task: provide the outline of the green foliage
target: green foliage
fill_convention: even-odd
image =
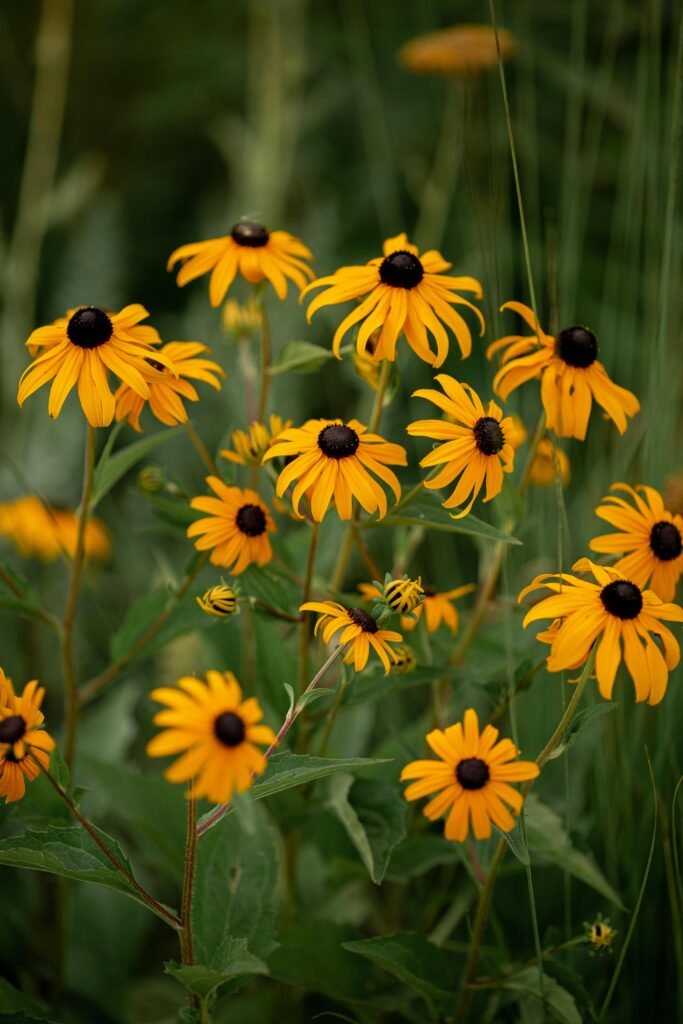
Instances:
[[[502,984],[503,989],[517,993],[521,997],[529,997],[534,1003],[538,1003],[545,1011],[544,1018],[564,1024],[581,1024],[582,1020],[573,997],[551,977],[544,973],[542,981],[537,967],[531,967],[520,971],[505,979]]]
[[[452,954],[430,942],[421,935],[409,933],[398,934],[345,943],[343,948],[367,959],[419,993],[428,1001],[453,996],[456,990],[451,983],[454,974]]]
[[[165,971],[183,985],[186,989],[204,999],[210,996],[224,983],[241,979],[245,980],[250,976],[269,973],[266,964],[248,951],[246,939],[227,936],[214,953],[210,964],[206,966],[200,964],[186,965],[169,962],[165,964]]]
[[[382,882],[393,851],[405,836],[406,803],[396,786],[372,780],[355,780],[350,775],[337,775],[330,783],[327,806],[336,814],[357,850],[373,881],[377,884]]]
[[[284,345],[278,358],[269,371],[271,376],[275,376],[291,372],[301,374],[308,374],[317,372],[329,361],[335,357],[331,350],[307,341],[290,341]]]
[[[462,519],[453,519],[442,505],[442,499],[436,494],[423,488],[417,495],[405,504],[395,513],[390,512],[384,522],[388,525],[399,525],[420,526],[425,529],[465,535],[487,541],[498,541],[513,545],[521,545],[521,541],[470,514]],[[368,521],[367,526],[377,525],[372,521]]]
[[[110,433],[106,444],[94,470],[91,504],[92,510],[107,495],[119,480],[137,464],[170,439],[178,434],[181,428],[164,429],[153,435],[134,442],[113,452],[113,446],[121,428],[114,428]]]

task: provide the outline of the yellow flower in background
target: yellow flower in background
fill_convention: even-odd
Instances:
[[[406,644],[400,644],[393,648],[394,661],[391,667],[391,674],[400,675],[406,675],[414,671],[417,666],[417,657],[412,647]]]
[[[584,922],[585,934],[586,940],[595,952],[603,952],[610,949],[613,943],[617,933],[610,925],[608,920],[604,920],[600,916],[592,923]]]
[[[459,626],[459,616],[453,602],[466,594],[473,592],[476,588],[475,584],[467,584],[441,593],[431,586],[423,585],[424,596],[423,601],[415,610],[412,618],[401,619],[401,627],[407,630],[411,630],[415,628],[420,617],[424,615],[426,629],[431,633],[436,631],[443,622],[453,634],[457,633]]]
[[[378,390],[381,377],[381,370],[382,360],[375,357],[376,339],[379,335],[379,331],[376,331],[372,338],[368,339],[367,347],[363,352],[356,349],[353,350],[352,359],[354,369],[358,377],[365,381],[374,391]]]
[[[229,568],[234,575],[240,575],[252,562],[262,567],[272,559],[272,550],[268,534],[276,529],[268,508],[254,490],[227,486],[218,477],[209,476],[206,481],[216,497],[200,496],[193,499],[189,505],[194,509],[209,513],[208,517],[197,520],[188,527],[186,536],[199,539],[194,541],[197,550],[211,550],[210,563]]]
[[[516,451],[524,444],[528,436],[527,430],[520,416],[513,414],[509,418],[510,422],[506,436],[508,442],[513,448]]]
[[[285,231],[272,231],[256,221],[242,220],[233,226],[231,233],[227,236],[181,246],[170,255],[167,269],[171,270],[179,261],[182,265],[177,276],[177,284],[181,286],[211,271],[209,286],[210,303],[214,307],[219,306],[238,273],[250,284],[257,284],[265,279],[271,283],[279,299],[284,300],[288,291],[287,278],[291,279],[300,290],[315,276],[305,260],[312,260],[312,253],[301,241]]]
[[[300,611],[309,611],[321,613],[314,630],[316,637],[321,627],[323,639],[326,645],[336,633],[340,632],[339,643],[349,645],[343,656],[345,663],[353,665],[356,672],[360,672],[367,663],[372,648],[384,666],[386,676],[394,660],[394,653],[390,643],[400,643],[403,637],[397,632],[380,628],[374,617],[360,608],[346,608],[337,602],[325,601],[323,602],[307,602],[300,607]]]
[[[520,752],[509,738],[498,741],[499,730],[487,724],[480,734],[477,713],[471,708],[465,711],[464,720],[443,730],[435,729],[426,736],[426,741],[439,759],[417,760],[406,765],[401,773],[401,781],[411,781],[404,794],[409,801],[428,796],[432,797],[422,811],[432,822],[448,812],[445,825],[445,839],[463,842],[471,828],[477,840],[490,838],[492,823],[506,833],[516,825],[508,806],[518,815],[523,805],[523,796],[508,783],[534,779],[540,774],[536,762],[514,760]]]
[[[76,548],[78,529],[78,517],[75,511],[47,506],[35,495],[26,495],[0,505],[0,535],[6,536],[15,546],[21,555],[28,557],[36,557],[46,562],[54,561],[65,554],[72,558]],[[108,530],[100,520],[91,516],[87,522],[84,542],[86,558],[105,560],[111,555],[111,540]]]
[[[152,691],[151,698],[167,707],[154,716],[155,725],[166,727],[147,744],[147,754],[154,757],[183,754],[163,772],[168,780],[175,783],[193,782],[188,795],[196,799],[204,797],[215,803],[224,804],[229,802],[235,792],[242,793],[250,787],[255,776],[265,772],[267,761],[257,745],[273,745],[277,739],[271,727],[260,724],[263,712],[256,698],[242,699],[242,691],[233,673],[211,670],[206,673],[206,682],[191,676],[182,677],[175,688],[159,688]]]
[[[180,342],[174,341],[163,346],[159,352],[169,361],[167,365],[154,358],[146,357],[144,376],[149,388],[148,405],[155,418],[169,427],[188,421],[188,415],[182,400],[199,401],[199,395],[189,380],[197,380],[207,383],[218,391],[221,387],[220,377],[226,377],[223,369],[214,361],[198,357],[211,350],[197,342]],[[136,431],[141,432],[139,420],[145,405],[145,399],[126,383],[122,383],[114,396],[116,404],[115,418],[117,422],[125,419]],[[174,373],[169,369],[172,364]]]
[[[502,410],[491,400],[486,411],[479,397],[469,385],[460,383],[445,373],[436,377],[445,394],[432,389],[421,389],[413,393],[413,397],[422,397],[436,404],[450,419],[416,421],[408,426],[407,431],[411,436],[421,436],[444,442],[420,461],[421,468],[443,465],[443,469],[434,478],[425,481],[424,486],[429,489],[440,489],[449,485],[459,476],[459,480],[452,493],[442,506],[449,509],[469,501],[453,518],[461,518],[469,513],[480,490],[486,484],[485,503],[495,497],[502,490],[503,474],[512,471],[514,464],[514,451],[506,436],[511,426],[510,417],[503,418]]]
[[[495,67],[498,59],[495,33],[491,25],[471,24],[459,24],[412,39],[399,50],[397,56],[398,62],[404,69],[414,73],[439,74],[460,77],[467,77]],[[517,42],[513,34],[504,29],[498,29],[501,59],[505,60],[513,56],[517,48]]]
[[[341,520],[351,519],[354,496],[369,515],[377,511],[379,519],[387,513],[387,498],[376,477],[391,488],[398,502],[400,495],[400,485],[395,473],[386,467],[393,465],[405,466],[408,462],[403,446],[387,442],[379,435],[366,433],[367,428],[354,419],[346,423],[340,420],[315,419],[307,421],[302,427],[284,430],[265,455],[264,461],[278,456],[295,457],[279,474],[276,490],[277,496],[281,498],[289,486],[297,480],[292,496],[292,505],[297,516],[301,499],[310,488],[311,513],[316,521],[322,521],[333,499]]]
[[[216,617],[225,618],[230,617],[235,611],[237,607],[237,598],[234,590],[229,586],[225,584],[221,584],[213,587],[206,591],[202,597],[196,596],[197,605],[206,613]]]
[[[683,515],[683,473],[676,473],[668,476],[665,482],[663,499],[666,508],[670,510],[673,514]]]
[[[543,438],[539,443],[530,469],[529,478],[530,483],[539,486],[549,486],[553,484],[558,473],[563,487],[566,487],[570,479],[570,466],[568,457],[562,449],[555,445],[547,438]]]
[[[16,695],[11,680],[5,676],[4,671],[0,668],[0,795],[9,803],[22,799],[25,794],[25,782],[36,780],[42,768],[49,768],[50,752],[56,747],[53,739],[42,727],[45,718],[40,710],[45,691],[36,680],[27,683],[20,697]]]
[[[223,457],[237,464],[251,466],[261,465],[263,457],[270,446],[282,431],[291,427],[292,420],[285,420],[279,415],[271,414],[268,424],[253,421],[248,430],[237,430],[232,433],[233,449],[222,449],[219,454]]]
[[[371,336],[380,329],[373,353],[374,360],[395,360],[397,340],[403,334],[416,354],[428,364],[439,367],[447,357],[449,349],[448,327],[456,337],[463,357],[469,356],[471,349],[471,332],[465,320],[451,306],[455,304],[467,307],[477,316],[482,336],[484,332],[484,320],[477,307],[456,293],[460,291],[472,292],[478,300],[482,297],[481,285],[475,278],[444,276],[443,272],[451,267],[435,249],[420,255],[416,246],[410,244],[405,232],[384,242],[384,256],[370,260],[366,266],[341,267],[332,275],[316,279],[302,293],[302,299],[312,288],[326,288],[310,304],[307,311],[307,320],[321,307],[363,298],[362,302],[344,318],[333,337],[333,350],[338,359],[343,338],[352,326],[363,320],[357,335],[356,346],[359,354],[365,354]],[[432,335],[437,352],[431,350],[428,333]]]
[[[263,321],[261,305],[251,294],[243,304],[234,299],[228,299],[223,306],[222,321],[223,327],[226,332],[243,337],[248,336],[260,329]]]
[[[585,663],[594,643],[598,643],[595,668],[600,693],[607,700],[611,699],[616,673],[623,658],[635,687],[637,701],[646,700],[653,705],[662,701],[668,682],[668,672],[677,666],[680,656],[679,643],[663,621],[683,622],[683,609],[675,604],[662,602],[653,590],[642,590],[615,568],[600,566],[583,557],[573,565],[574,571],[591,573],[597,582],[593,583],[568,574],[542,574],[520,592],[519,601],[535,589],[553,590],[553,596],[542,599],[526,615],[522,626],[543,619],[554,620],[551,628],[545,631],[544,641],[552,643],[547,665],[549,671],[572,669]],[[654,641],[653,636],[659,639],[662,649]]]
[[[596,514],[620,532],[601,535],[592,539],[588,544],[591,550],[605,554],[624,554],[615,564],[615,568],[641,588],[649,584],[661,600],[667,602],[674,600],[677,584],[683,569],[683,518],[668,511],[661,496],[655,489],[645,486],[634,488],[622,483],[615,483],[610,490],[622,491],[631,498],[630,502],[614,495],[606,496],[596,510]]]
[[[487,350],[487,358],[504,349],[501,367],[494,378],[493,389],[504,401],[520,385],[534,378],[541,378],[541,398],[546,414],[548,427],[560,437],[572,437],[584,441],[594,398],[623,435],[629,418],[641,409],[637,397],[612,382],[598,357],[598,347],[596,337],[588,328],[575,325],[562,330],[556,338],[543,332],[530,308],[518,302],[506,302],[500,310],[509,309],[521,316],[533,332],[532,336],[513,335],[504,337],[492,343]]]
[[[149,315],[143,305],[133,304],[116,313],[107,312],[95,307],[81,307],[50,325],[34,330],[26,343],[30,351],[45,349],[23,373],[20,379],[17,398],[19,406],[40,387],[52,380],[48,403],[49,416],[56,418],[70,392],[77,384],[80,403],[89,424],[94,427],[108,426],[114,418],[115,400],[109,386],[108,375],[109,370],[143,399],[148,399],[150,393],[146,377],[148,357],[174,371],[174,367],[167,357],[153,347],[161,343],[157,330],[139,323]]]

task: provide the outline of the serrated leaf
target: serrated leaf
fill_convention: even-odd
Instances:
[[[203,999],[207,998],[223,983],[239,978],[268,973],[268,968],[264,962],[249,952],[245,939],[228,936],[215,952],[210,965],[197,964],[189,965],[168,962],[164,964],[165,972],[173,977],[188,990]]]
[[[521,541],[470,514],[461,519],[453,519],[442,505],[439,496],[423,489],[413,499],[400,508],[395,514],[390,511],[381,524],[395,525],[402,524],[467,535],[491,541],[498,541],[514,545],[521,545]],[[368,520],[364,525],[371,527],[377,525],[376,520]]]
[[[92,496],[90,505],[91,511],[102,499],[129,470],[153,451],[180,433],[182,428],[170,428],[134,442],[112,453],[110,443],[106,446],[94,470]]]
[[[394,935],[343,943],[343,948],[371,961],[428,999],[452,996],[455,990],[449,983],[454,976],[453,963],[453,954],[435,945],[419,934],[409,933],[398,933]]]
[[[354,780],[352,776],[342,775],[334,778],[331,782],[327,805],[340,820],[374,882],[378,884],[383,880],[392,852],[405,836],[406,802],[395,786],[375,780]]]
[[[270,367],[269,372],[272,377],[290,372],[302,374],[315,372],[335,357],[331,350],[310,342],[294,340],[285,344],[276,362]]]
[[[612,712],[618,707],[618,702],[601,702],[578,712],[571,721],[560,742],[547,760],[552,760],[564,754],[575,742],[581,731],[591,724],[594,720]]]
[[[530,996],[542,1002],[547,1014],[547,1018],[556,1021],[560,1024],[582,1024],[582,1020],[573,997],[548,974],[544,972],[542,987],[539,969],[535,967],[530,967],[522,971],[518,972],[500,982],[503,989]]]

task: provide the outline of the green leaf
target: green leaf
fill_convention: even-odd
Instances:
[[[559,815],[532,793],[525,802],[525,817],[528,845],[530,850],[566,871],[623,909],[623,905],[618,896],[596,864],[587,855],[574,848]]]
[[[554,759],[562,755],[575,743],[579,733],[596,719],[612,712],[618,707],[618,702],[601,702],[578,712],[571,721],[558,745],[551,754],[548,760]]]
[[[264,962],[249,952],[245,939],[227,936],[212,958],[211,965],[195,964],[191,966],[169,962],[164,964],[165,972],[173,977],[191,992],[204,999],[211,995],[222,983],[239,978],[244,978],[258,974],[268,974],[268,968]]]
[[[2,567],[2,575],[0,575],[0,607],[15,611],[27,618],[43,622],[49,625],[57,626],[56,620],[42,607],[39,595],[28,581],[5,563]]]
[[[539,969],[534,966],[514,974],[501,982],[503,989],[528,996],[540,1001],[545,1007],[549,1019],[565,1024],[582,1024],[582,1020],[573,997],[548,974],[544,972],[542,986]]]
[[[242,595],[252,597],[266,605],[290,615],[298,616],[299,612],[300,596],[299,588],[289,579],[278,574],[270,568],[261,568],[251,565],[241,574],[240,581]]]
[[[514,855],[523,865],[530,865],[530,858],[528,846],[523,833],[521,823],[518,818],[515,824],[514,828],[508,832],[504,832],[496,827],[496,831],[505,841]]]
[[[452,953],[438,947],[419,934],[407,933],[398,933],[394,935],[343,943],[343,948],[368,959],[418,992],[428,1000],[450,996],[456,991],[449,983],[454,975]]]
[[[344,941],[351,938],[356,932],[317,918],[311,922],[298,923],[286,929],[278,935],[279,944],[267,960],[272,977],[283,984],[300,987],[309,991],[320,992],[347,1004],[369,996],[372,970],[369,965],[343,948]]]
[[[110,643],[110,655],[113,660],[117,660],[122,654],[126,653],[163,611],[169,599],[169,590],[164,587],[153,591],[138,598],[131,603],[122,624],[112,636]]]
[[[381,523],[392,525],[402,524],[472,536],[487,540],[498,541],[519,546],[521,541],[470,514],[461,519],[453,519],[442,505],[439,497],[433,492],[427,491],[423,488],[412,500],[401,506],[395,515],[391,511]],[[364,525],[371,527],[377,525],[377,520],[368,520]]]
[[[437,866],[456,863],[464,859],[460,845],[435,834],[422,833],[410,836],[394,850],[386,875],[388,880],[396,882],[404,882],[421,875]]]
[[[122,873],[115,868],[94,840],[80,826],[68,827],[49,826],[43,831],[28,830],[20,835],[0,840],[0,864],[46,872],[71,879],[89,882],[114,890],[139,902],[148,910],[152,910]],[[100,840],[130,874],[130,865],[115,840],[99,829],[95,829]]]
[[[31,1020],[39,1019],[45,1020],[39,1001],[15,988],[5,978],[0,978],[0,1020],[7,1019],[5,1015],[19,1013],[27,1015],[26,1019]]]
[[[111,434],[94,471],[92,496],[90,505],[91,511],[102,499],[129,470],[153,451],[172,438],[178,435],[182,428],[177,427],[165,430],[151,436],[135,441],[112,454],[113,439]]]
[[[373,881],[378,884],[383,880],[392,852],[405,836],[406,802],[395,786],[375,780],[354,780],[352,776],[342,775],[333,779],[330,785],[330,794],[327,805],[341,821],[349,837],[356,848]]]
[[[291,372],[303,374],[316,372],[335,356],[331,350],[307,341],[300,341],[294,340],[285,344],[275,364],[270,367],[269,371],[270,375],[274,376]]]
[[[184,529],[197,519],[197,512],[191,508],[187,500],[181,497],[175,498],[165,497],[154,494],[143,492],[143,496],[160,519]]]
[[[275,754],[270,758],[267,771],[252,787],[252,794],[256,800],[342,772],[373,767],[377,765],[389,763],[390,759],[360,758],[344,758],[338,759],[322,758],[309,755],[296,755],[287,749]]]

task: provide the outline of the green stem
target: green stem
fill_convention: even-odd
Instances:
[[[182,963],[190,966],[194,964],[194,959],[192,925],[192,903],[197,844],[197,814],[196,801],[190,797],[187,801],[187,821],[184,860],[184,871],[181,901],[180,920],[181,927],[179,937]],[[199,1008],[199,1000],[196,995],[190,994],[190,1007]]]
[[[271,365],[271,342],[269,321],[264,303],[261,298],[261,325],[260,340],[261,344],[260,383],[259,400],[257,414],[257,422],[264,422],[267,406],[271,379],[269,370]]]
[[[320,747],[319,756],[324,757],[326,753],[329,742],[343,698],[346,687],[346,674],[344,671],[337,690],[334,704],[327,718],[325,729]]]
[[[65,736],[64,755],[67,766],[71,769],[74,761],[79,705],[73,650],[73,632],[78,603],[82,573],[85,557],[85,540],[93,478],[95,443],[95,429],[88,424],[86,434],[82,492],[79,514],[77,538],[73,557],[71,575],[61,632],[61,648],[65,694]]]
[[[215,461],[190,420],[188,418],[183,425],[190,440],[197,452],[200,458],[210,473],[215,476],[221,476]]]
[[[302,614],[299,626],[299,690],[303,692],[308,678],[308,648],[310,633],[310,619]],[[311,533],[305,580],[302,595],[302,604],[308,603],[310,596],[316,555],[318,546],[320,527],[319,522],[313,522],[311,526]]]

